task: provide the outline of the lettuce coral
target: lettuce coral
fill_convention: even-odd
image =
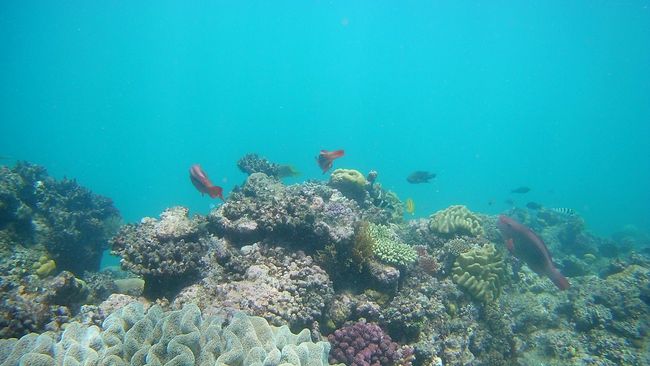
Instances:
[[[429,227],[432,231],[443,234],[456,235],[464,235],[479,236],[484,234],[480,219],[465,206],[461,205],[453,205],[445,209],[437,212],[430,217]]]
[[[164,312],[159,306],[153,306],[146,313],[141,303],[132,303],[114,313],[105,320],[101,328],[71,322],[58,340],[52,333],[30,334],[18,339],[0,339],[0,365],[135,365],[201,366],[216,365],[247,366],[252,365],[278,365],[319,366],[328,365],[329,342],[312,342],[309,329],[293,335],[287,326],[277,327],[270,326],[263,318],[246,316],[243,312],[236,314],[228,326],[223,327],[221,318],[202,318],[199,308],[194,305],[187,305],[181,310]]]

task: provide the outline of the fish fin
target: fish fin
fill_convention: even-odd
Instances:
[[[505,242],[506,246],[510,253],[514,254],[514,242],[512,238],[505,240]]]
[[[553,267],[549,272],[548,275],[549,279],[561,290],[565,290],[569,288],[570,284],[566,277],[561,274],[557,269]]]
[[[215,198],[217,197],[223,200],[223,190],[221,187],[217,186],[208,187],[209,195],[211,198]]]

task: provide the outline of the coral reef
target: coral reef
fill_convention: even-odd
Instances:
[[[460,254],[457,259],[452,270],[453,278],[454,282],[458,284],[468,291],[473,297],[481,301],[490,302],[499,296],[505,280],[505,264],[501,255],[492,244],[484,246],[480,249],[474,249]]]
[[[289,252],[281,248],[262,248],[256,244],[231,253],[228,257],[219,259],[224,267],[218,269],[218,263],[212,266],[218,270],[220,274],[206,277],[201,283],[185,288],[176,298],[173,305],[179,307],[187,303],[195,303],[208,312],[213,311],[232,312],[238,310],[243,310],[250,314],[258,315],[277,325],[288,323],[293,330],[310,325],[317,320],[321,320],[322,314],[332,300],[334,293],[327,273],[317,266],[310,257],[301,252]]]
[[[75,180],[65,179],[58,181],[47,175],[45,168],[27,163],[21,162],[12,169],[0,166],[0,231],[14,243],[29,246],[43,246],[59,270],[67,270],[79,275],[88,270],[98,271],[102,252],[107,246],[107,240],[119,219],[119,214],[110,199],[94,194],[87,189],[77,184]]]
[[[257,154],[251,153],[253,154],[248,154],[239,159],[237,163],[238,168],[243,172],[249,175],[256,173],[263,173],[270,177],[273,177],[277,179],[287,177],[299,175],[299,172],[290,165],[274,163],[263,157],[261,157]]]
[[[146,285],[145,294],[151,297],[173,295],[181,288],[198,279],[201,273],[202,264],[201,260],[216,239],[205,232],[205,218],[198,216],[189,218],[187,209],[183,207],[175,207],[166,210],[160,215],[160,219],[145,218],[137,225],[130,224],[123,226],[112,240],[112,254],[121,256],[121,263],[123,268],[143,277]]]
[[[484,234],[480,219],[466,207],[462,205],[454,205],[437,212],[430,217],[429,226],[432,231],[442,234],[451,235],[464,235],[479,236]]]
[[[145,312],[141,303],[133,303],[110,315],[104,322],[101,329],[95,326],[85,326],[79,323],[69,323],[59,340],[50,333],[27,335],[20,339],[0,340],[0,365],[70,365],[74,364],[129,365],[237,365],[242,366],[280,364],[303,366],[326,366],[330,345],[326,342],[311,342],[310,331],[304,330],[297,334],[291,333],[286,326],[272,327],[262,318],[245,316],[242,312],[236,315],[225,328],[220,318],[202,318],[200,309],[193,305],[189,305],[180,310],[165,312],[156,305]]]
[[[328,244],[346,242],[350,242],[354,235],[354,228],[360,216],[359,207],[355,202],[345,197],[339,192],[325,185],[316,183],[308,183],[286,186],[262,173],[254,173],[249,176],[244,186],[232,192],[227,203],[211,212],[208,218],[216,233],[240,245],[250,244],[262,240],[271,240],[307,250],[321,248]]]
[[[392,341],[391,337],[382,330],[378,325],[364,322],[357,322],[357,323],[338,329],[327,338],[332,346],[330,354],[330,363],[338,362],[353,366],[410,365],[413,357],[411,348],[407,346],[403,347]]]
[[[56,330],[70,318],[88,298],[89,291],[84,282],[74,277],[72,273],[65,271],[54,277],[42,279],[37,276],[30,276],[17,283],[13,282],[0,282],[0,338],[18,337],[31,332],[39,332],[47,330]]]

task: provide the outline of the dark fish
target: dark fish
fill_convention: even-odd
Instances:
[[[344,150],[337,150],[333,151],[321,150],[319,154],[316,158],[317,163],[322,170],[324,175],[333,165],[333,160],[342,157],[344,154]]]
[[[523,194],[527,193],[531,190],[529,187],[525,186],[522,186],[515,189],[513,189],[509,192],[514,193]]]
[[[505,241],[507,248],[512,254],[526,263],[530,269],[540,275],[546,275],[559,289],[563,290],[568,289],[570,285],[568,281],[557,269],[552,261],[551,255],[542,239],[527,227],[504,215],[500,215],[497,225]]]
[[[508,205],[513,206],[515,205],[515,202],[511,199],[507,199],[503,202]]]
[[[430,179],[436,178],[436,174],[425,171],[416,171],[412,173],[407,177],[407,181],[412,184],[427,183],[428,183]]]
[[[531,201],[526,204],[526,207],[532,210],[538,210],[542,208],[543,206],[541,204],[534,202]]]
[[[209,179],[207,175],[203,170],[199,164],[193,164],[190,169],[190,177],[191,181],[196,188],[198,190],[203,194],[208,194],[212,198],[218,197],[223,200],[223,192],[222,188],[218,186],[214,186]]]

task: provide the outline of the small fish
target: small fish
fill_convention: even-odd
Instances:
[[[198,191],[199,191],[203,194],[208,194],[212,199],[217,197],[224,201],[223,194],[223,190],[221,187],[213,185],[209,179],[207,175],[203,170],[199,164],[193,164],[190,169],[190,177],[191,181]]]
[[[576,211],[570,208],[551,208],[551,210],[557,213],[568,216],[572,216],[576,215]]]
[[[542,208],[543,206],[541,204],[534,202],[531,201],[526,204],[526,207],[532,210],[538,210]]]
[[[405,202],[405,208],[406,212],[412,215],[414,215],[415,208],[415,204],[412,198],[407,198]]]
[[[525,186],[522,186],[515,189],[513,189],[509,192],[514,193],[523,194],[527,193],[531,190],[529,187]]]
[[[344,150],[337,150],[333,151],[321,150],[319,154],[316,158],[317,163],[322,170],[324,175],[332,167],[334,159],[341,158],[344,154]]]
[[[436,174],[425,171],[416,171],[412,173],[407,177],[407,181],[412,184],[427,183],[428,183],[430,179],[436,178]]]
[[[508,199],[504,200],[504,203],[510,206],[514,206],[515,204],[515,202],[511,199]]]
[[[509,217],[500,214],[497,225],[503,237],[509,251],[516,257],[524,261],[531,270],[540,275],[546,275],[560,290],[564,290],[570,287],[568,280],[563,276],[555,266],[552,261],[551,255],[542,239],[530,229]]]
[[[286,165],[279,165],[277,168],[277,173],[280,178],[290,177],[294,177],[300,175],[300,172],[293,167],[293,166],[284,164]]]

